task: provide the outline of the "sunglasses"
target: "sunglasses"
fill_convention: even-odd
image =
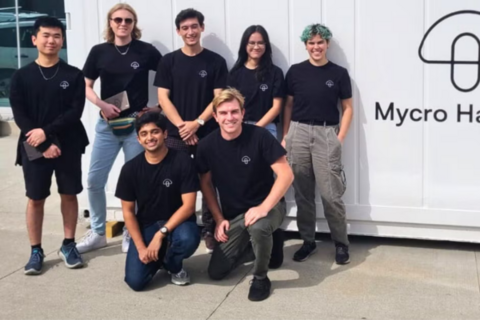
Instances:
[[[117,24],[121,24],[124,20],[125,22],[125,24],[129,25],[133,23],[133,19],[131,18],[124,18],[126,19],[119,17],[115,17],[117,18],[109,19],[115,22]]]

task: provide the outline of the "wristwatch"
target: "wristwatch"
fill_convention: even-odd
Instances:
[[[167,227],[166,226],[162,226],[164,227],[160,228],[160,232],[164,235],[167,236],[169,233],[169,231]]]
[[[202,127],[205,123],[205,121],[199,118],[197,118],[196,120]]]

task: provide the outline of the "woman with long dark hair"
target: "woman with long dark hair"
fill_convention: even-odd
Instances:
[[[245,98],[245,112],[244,121],[259,126],[264,127],[277,137],[277,130],[278,116],[282,107],[282,101],[284,94],[284,76],[282,70],[273,64],[272,59],[272,49],[268,34],[264,27],[260,25],[252,25],[246,29],[242,37],[238,54],[238,58],[234,66],[230,72],[227,85],[235,88],[240,91]]]

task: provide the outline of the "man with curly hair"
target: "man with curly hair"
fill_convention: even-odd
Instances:
[[[294,255],[294,261],[303,261],[316,251],[315,235],[316,218],[315,189],[320,191],[325,216],[336,248],[336,264],[345,264],[349,262],[348,242],[345,207],[342,197],[346,189],[346,182],[342,162],[342,145],[348,131],[353,116],[351,83],[348,70],[328,60],[326,55],[333,34],[325,25],[313,24],[306,27],[301,36],[309,56],[308,60],[292,65],[286,75],[287,96],[284,114],[284,128],[282,144],[286,147],[288,159],[295,175],[294,186],[296,203],[298,208],[297,223],[300,234],[304,242],[302,246]],[[337,106],[341,100],[342,115]]]

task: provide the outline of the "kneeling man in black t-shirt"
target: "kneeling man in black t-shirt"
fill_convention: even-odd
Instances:
[[[184,285],[190,282],[189,274],[183,269],[183,260],[191,256],[197,250],[200,240],[200,236],[194,214],[195,210],[196,196],[199,186],[198,177],[192,160],[188,154],[169,149],[165,146],[164,141],[167,135],[166,126],[166,118],[158,112],[151,111],[146,113],[136,120],[136,127],[139,143],[144,147],[145,151],[123,165],[116,191],[116,196],[122,200],[122,206],[125,223],[134,244],[129,246],[126,260],[125,281],[134,291],[140,291],[148,284],[159,269],[163,268],[170,272],[172,282],[177,285]],[[138,209],[136,215],[135,205]]]
[[[200,173],[201,189],[216,222],[215,238],[220,243],[214,248],[208,269],[209,276],[216,280],[222,279],[240,264],[254,258],[254,276],[248,298],[253,301],[265,300],[270,294],[271,284],[267,274],[271,258],[276,254],[283,254],[283,243],[277,248],[282,252],[276,253],[272,234],[282,223],[286,213],[283,197],[293,181],[293,174],[285,157],[286,151],[276,139],[265,129],[252,125],[242,124],[245,111],[243,107],[244,99],[236,89],[225,89],[213,101],[214,116],[220,127],[205,138],[199,144],[197,154],[197,165]],[[218,190],[222,209],[218,204],[212,181]],[[274,173],[278,176],[274,180]]]

